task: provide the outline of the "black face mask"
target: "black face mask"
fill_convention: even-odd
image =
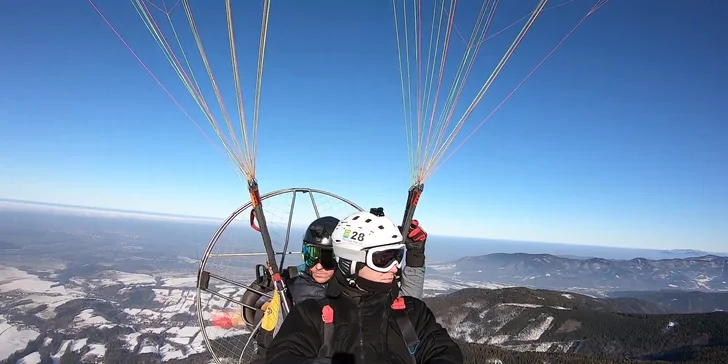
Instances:
[[[357,276],[355,279],[355,285],[360,289],[370,293],[386,293],[391,292],[398,296],[398,288],[397,279],[395,279],[390,283],[374,282]]]

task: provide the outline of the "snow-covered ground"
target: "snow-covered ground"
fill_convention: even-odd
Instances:
[[[568,310],[568,308],[525,303],[507,302],[495,304],[486,304],[485,302],[471,301],[458,306],[452,307],[452,311],[442,313],[441,322],[448,330],[452,336],[469,342],[493,345],[513,350],[524,351],[543,351],[554,350],[562,352],[571,347],[572,342],[540,342],[542,336],[547,330],[552,329],[555,320],[553,316],[546,313],[542,313],[533,318],[517,332],[503,332],[503,328],[522,314],[528,314],[530,310],[546,307],[558,310]],[[478,313],[479,320],[473,320],[473,310]],[[466,307],[470,310],[462,310]]]
[[[28,310],[38,307],[42,305],[47,305],[46,309],[37,313],[38,317],[46,319],[52,318],[55,314],[55,308],[71,300],[86,297],[85,293],[79,289],[68,288],[53,281],[43,280],[37,276],[16,268],[10,267],[0,266],[0,293],[12,293],[20,295],[25,304],[21,305],[23,309]]]
[[[163,279],[163,285],[167,287],[186,287],[188,288],[195,287],[197,281],[196,277],[173,277],[169,278]]]
[[[10,304],[23,311],[35,309],[42,305],[48,305],[46,309],[35,314],[40,318],[52,319],[56,316],[55,308],[74,299],[93,298],[81,286],[87,286],[93,290],[117,284],[125,284],[118,294],[123,294],[133,287],[149,287],[154,293],[154,301],[161,307],[139,308],[121,308],[128,316],[124,325],[137,331],[123,337],[129,350],[138,349],[137,353],[157,353],[164,360],[184,358],[193,354],[206,351],[205,336],[210,340],[249,333],[243,325],[232,328],[214,327],[209,320],[221,311],[239,312],[229,300],[207,294],[201,296],[203,318],[207,321],[204,334],[195,318],[197,311],[193,306],[196,301],[196,277],[173,275],[159,278],[161,284],[157,284],[157,277],[151,275],[110,270],[98,273],[88,278],[73,277],[69,285],[61,285],[56,282],[41,279],[37,276],[16,268],[0,266],[0,292],[12,301],[0,303],[0,307]],[[38,337],[39,331],[16,322],[8,322],[4,316],[0,316],[0,360],[25,347],[28,342]],[[65,331],[70,333],[86,328],[93,327],[101,329],[118,326],[90,308],[79,311]],[[94,358],[103,358],[106,350],[102,343],[92,343],[85,339],[63,341],[59,349],[52,357],[58,361],[69,345],[72,351],[78,352],[85,348],[89,350],[82,360],[90,361]],[[246,290],[230,285],[219,285],[215,289],[224,296],[239,300]],[[165,334],[165,342],[160,345],[148,340],[140,341],[141,335],[147,333]],[[20,359],[19,363],[38,363],[42,357],[36,351]],[[190,314],[192,319],[180,326],[183,322],[170,323],[169,319],[180,313]],[[245,342],[236,344],[242,349]],[[49,345],[51,340],[47,339],[44,344]]]
[[[41,361],[41,354],[36,351],[20,359],[15,363],[17,364],[39,364]]]
[[[66,289],[62,286],[55,286],[56,282],[41,280],[36,276],[13,267],[0,266],[0,292],[8,292],[16,290],[21,290],[25,292],[34,293],[59,294],[60,295],[66,294]]]
[[[78,328],[91,327],[109,327],[111,323],[108,320],[101,316],[96,315],[92,309],[85,309],[75,317],[73,323],[74,327]]]
[[[539,340],[545,331],[550,327],[554,320],[554,317],[550,316],[541,316],[536,320],[532,322],[520,331],[514,338],[515,340],[524,341],[534,341]]]
[[[431,291],[426,294],[426,296],[434,296],[451,291],[469,288],[500,289],[501,288],[512,287],[508,285],[484,282],[482,283],[464,282],[457,280],[447,280],[431,278],[425,278],[424,291]]]
[[[0,292],[16,298],[17,308],[27,311],[45,304],[49,307],[35,314],[40,318],[53,319],[56,314],[55,308],[74,299],[85,298],[99,299],[94,292],[100,292],[105,287],[121,284],[125,286],[115,294],[123,296],[135,287],[148,287],[154,294],[153,301],[157,304],[152,306],[118,307],[127,315],[120,325],[131,328],[135,331],[122,337],[127,349],[142,353],[155,353],[165,360],[184,358],[194,354],[206,351],[205,337],[211,340],[223,337],[237,336],[249,333],[239,321],[234,328],[224,328],[212,326],[212,317],[224,312],[239,316],[239,307],[229,300],[205,293],[200,298],[202,308],[201,313],[206,326],[202,330],[196,318],[197,313],[196,304],[196,277],[170,273],[162,277],[146,274],[110,270],[99,272],[90,277],[75,277],[65,286],[51,280],[45,280],[19,269],[0,266]],[[515,349],[535,350],[548,349],[552,345],[534,343],[552,323],[553,317],[544,317],[533,322],[516,335],[484,335],[477,324],[464,322],[456,323],[452,334],[472,342],[509,345],[513,346],[515,341],[524,342]],[[2,320],[0,327],[0,360],[16,351],[25,348],[28,342],[39,336],[38,330]],[[429,295],[437,295],[465,288],[497,289],[509,286],[503,284],[462,282],[456,279],[429,277],[425,281],[425,289]],[[68,333],[91,327],[102,329],[118,326],[102,313],[87,307],[76,314],[69,326],[62,329]],[[104,344],[82,338],[75,340],[64,340],[52,357],[58,361],[68,347],[77,352],[86,349],[90,351],[84,356],[83,361],[99,360],[107,353]],[[476,301],[469,305],[482,311],[481,319],[487,314],[496,316],[495,320],[504,325],[522,310],[542,306],[516,303],[505,303],[487,308],[478,306]],[[219,285],[214,288],[220,295],[239,301],[245,292],[242,288],[230,285]],[[26,355],[18,363],[39,363],[40,356],[37,352]],[[145,338],[145,334],[164,334],[164,342],[159,342]],[[239,351],[245,344],[242,337],[236,345]],[[567,294],[563,295],[567,298],[573,298]],[[556,309],[566,309],[562,307],[552,307]]]
[[[47,304],[46,309],[36,313],[38,317],[46,319],[53,317],[55,308],[73,299],[86,297],[82,291],[74,289],[68,289],[56,282],[41,279],[37,276],[13,267],[0,266],[0,293],[6,294],[6,298],[16,297],[15,302],[1,302],[5,304],[16,304],[16,307],[26,310],[34,309]],[[4,358],[16,351],[25,348],[28,342],[37,338],[40,333],[36,328],[16,323],[8,322],[6,317],[0,315],[0,358]],[[27,358],[28,363],[36,359],[32,356]]]
[[[205,336],[209,339],[238,335],[247,333],[243,325],[228,329],[212,326],[211,318],[223,311],[237,312],[236,305],[226,299],[208,294],[201,296],[202,316],[207,324],[203,333],[196,319],[181,326],[169,325],[170,319],[181,313],[196,315],[196,278],[188,276],[170,276],[158,278],[152,275],[111,270],[100,272],[89,278],[72,278],[72,287],[65,287],[49,281],[44,281],[33,275],[14,268],[6,268],[8,278],[0,281],[7,290],[23,290],[29,287],[27,293],[34,301],[26,305],[29,309],[45,303],[50,307],[36,315],[48,319],[53,318],[55,307],[76,298],[84,298],[88,295],[79,288],[83,284],[95,289],[123,283],[126,287],[119,290],[119,295],[134,287],[149,287],[154,293],[154,300],[161,308],[150,307],[122,308],[130,320],[129,324],[137,331],[123,337],[129,350],[138,349],[137,353],[156,353],[166,360],[186,357],[206,350]],[[427,278],[425,282],[425,289],[430,291],[430,295],[436,295],[459,289],[475,287],[493,289],[505,287],[504,285],[484,283],[478,284]],[[89,307],[77,314],[68,330],[76,330],[89,327],[108,328],[116,325]],[[105,352],[104,345],[77,340],[64,342],[58,354],[59,358],[69,344],[75,352],[87,346],[91,351],[87,356],[102,357]],[[241,300],[245,290],[233,285],[219,285],[215,288],[219,294],[237,300]],[[7,355],[24,347],[27,341],[37,337],[38,332],[26,332],[29,338],[14,339],[18,343],[4,355]],[[160,344],[147,340],[139,341],[144,333],[165,333],[165,343]],[[22,360],[32,362],[38,358],[31,354]],[[482,341],[482,338],[469,338],[473,341]],[[22,284],[11,285],[20,280]],[[468,331],[466,327],[461,327],[463,331]],[[245,346],[241,341],[238,346]]]
[[[547,306],[535,304],[517,303],[503,303],[499,305],[511,306],[515,306],[529,308],[533,308],[548,307],[559,310],[568,310],[570,309],[564,307],[558,306]]]
[[[28,342],[35,339],[40,335],[39,331],[33,328],[25,328],[21,326],[15,326],[8,323],[4,316],[0,316],[0,358],[5,358],[7,357],[16,351],[25,348]]]
[[[147,285],[156,283],[155,277],[147,274],[130,273],[113,270],[109,270],[98,274],[98,278],[100,278],[100,281],[108,284],[117,283],[121,283],[127,285]]]

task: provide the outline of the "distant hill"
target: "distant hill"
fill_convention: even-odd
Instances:
[[[691,258],[651,260],[640,258],[628,260],[611,260],[595,258],[587,259],[574,259],[545,254],[527,254],[521,253],[509,254],[498,253],[464,258],[449,263],[429,266],[429,276],[445,281],[462,282],[494,282],[500,284],[562,290],[597,290],[602,292],[617,291],[673,289],[708,291],[728,291],[728,257],[709,255]]]
[[[617,291],[609,293],[609,297],[634,298],[654,303],[669,312],[674,313],[698,313],[718,311],[728,311],[728,292],[708,292],[692,291],[670,290],[660,290],[658,291]]]
[[[525,352],[509,350],[486,344],[476,344],[460,342],[459,344],[464,355],[466,364],[591,364],[666,364],[671,363],[694,364],[714,364],[725,363],[728,356],[728,347],[689,347],[680,349],[667,355],[662,356],[658,359],[654,358],[634,359],[618,358],[603,356],[587,356],[583,355],[548,352]]]
[[[518,304],[522,307],[548,306],[560,310],[584,309],[605,312],[657,314],[666,313],[666,310],[659,305],[654,303],[629,297],[609,298],[597,298],[575,293],[519,287],[497,289],[483,289],[475,288],[463,289],[453,293],[424,299],[430,308],[434,310],[442,305],[446,306],[463,302],[468,302],[464,305],[469,306],[487,307],[510,303]]]
[[[680,314],[654,314],[664,309],[653,303],[632,299],[596,299],[578,294],[521,288],[507,288],[498,290],[466,289],[454,293],[426,299],[428,305],[454,338],[474,344],[485,344],[518,351],[556,352],[601,357],[644,359],[673,354],[687,347],[719,347],[728,344],[728,313]]]

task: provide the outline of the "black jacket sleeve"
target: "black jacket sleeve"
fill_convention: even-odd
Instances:
[[[464,360],[462,352],[458,345],[449,335],[446,329],[439,324],[431,310],[426,305],[423,301],[410,297],[405,297],[406,303],[408,307],[408,314],[420,341],[420,345],[416,354],[417,363],[426,364],[463,364]]]
[[[320,348],[322,344],[321,331],[321,323],[313,321],[317,318],[320,322],[321,310],[319,303],[313,300],[309,300],[294,306],[283,322],[278,332],[266,348],[266,364],[308,364],[317,363],[316,359]]]

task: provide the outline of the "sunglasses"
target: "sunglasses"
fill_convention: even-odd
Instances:
[[[302,253],[304,263],[308,269],[312,268],[318,264],[320,264],[326,270],[332,270],[335,266],[335,260],[334,256],[333,249],[329,248],[323,248],[318,246],[304,245]]]

